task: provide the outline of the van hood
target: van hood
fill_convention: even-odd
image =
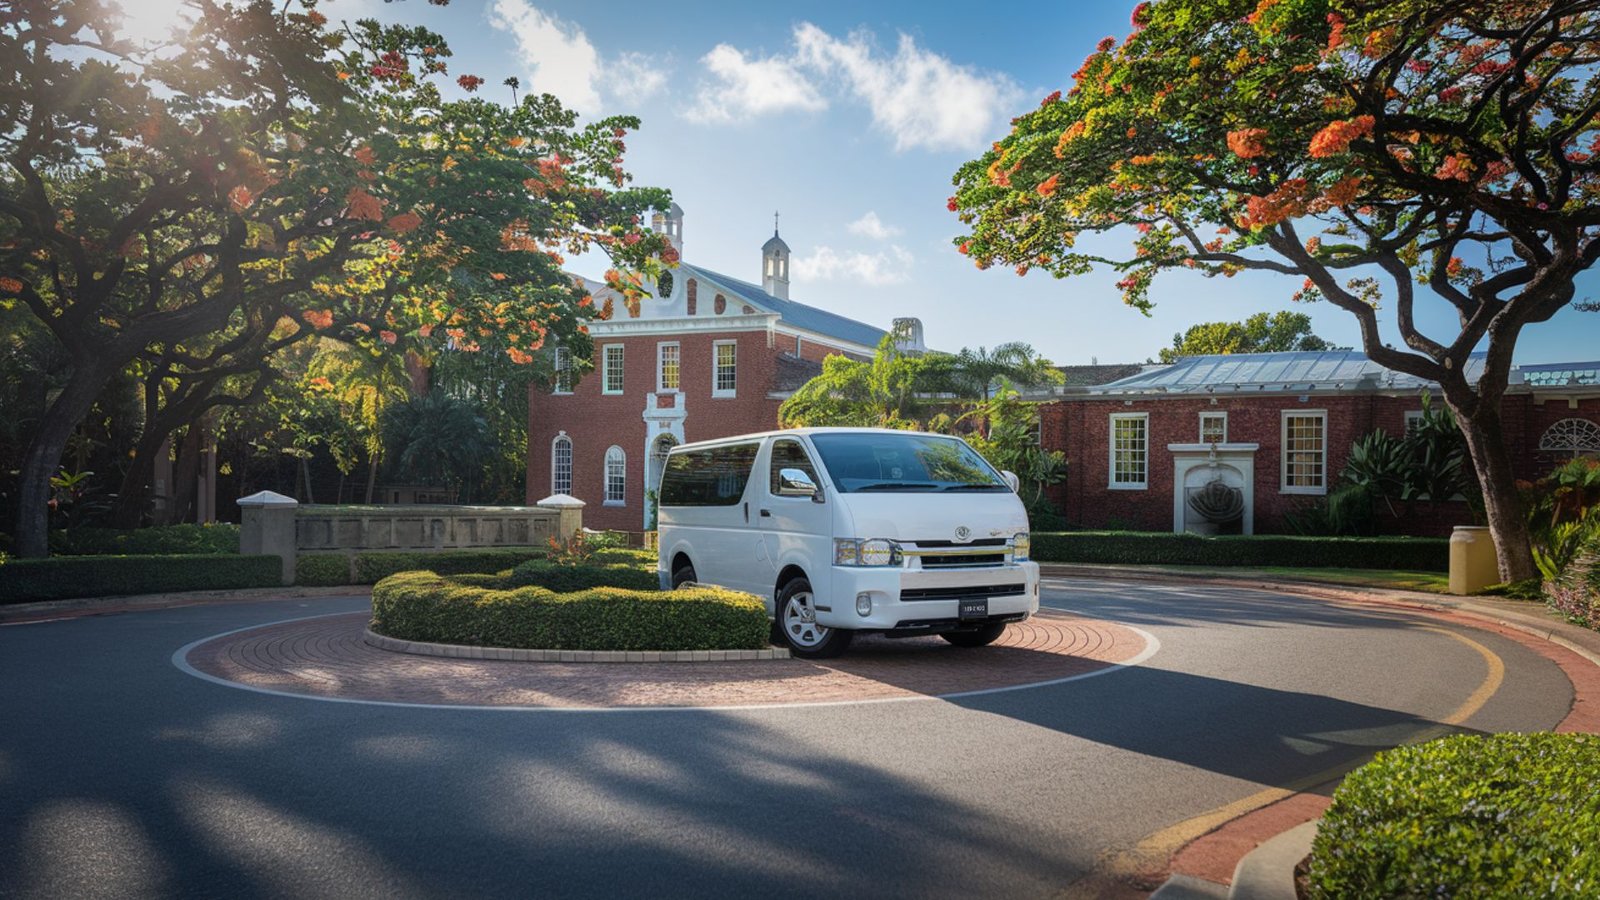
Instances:
[[[956,528],[964,526],[970,531],[970,540],[1006,537],[1029,529],[1026,510],[1015,493],[912,493],[878,492],[835,494],[828,498],[830,502],[841,502],[853,526],[850,536],[864,539],[887,538],[908,542],[956,540]]]

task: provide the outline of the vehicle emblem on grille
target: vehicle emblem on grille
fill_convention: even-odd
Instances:
[[[970,540],[971,536],[971,529],[963,525],[956,528],[954,534],[955,541],[964,543]]]

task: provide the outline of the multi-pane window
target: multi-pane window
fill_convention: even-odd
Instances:
[[[552,443],[552,467],[551,490],[552,494],[572,494],[572,441],[562,432]]]
[[[680,383],[680,345],[676,343],[663,343],[658,345],[658,391],[675,391],[679,389]]]
[[[606,451],[604,470],[605,485],[604,503],[612,505],[622,505],[625,501],[626,479],[625,453],[619,446],[612,446]]]
[[[572,376],[573,368],[571,351],[568,347],[556,346],[553,352],[553,365],[554,373],[553,392],[559,394],[567,394],[572,392]]]
[[[737,344],[732,341],[718,341],[713,344],[714,369],[713,396],[721,396],[730,397],[735,395],[737,382],[736,375],[736,358]]]
[[[1413,410],[1405,412],[1404,417],[1405,433],[1409,434],[1423,423],[1424,414],[1422,410]]]
[[[1227,412],[1202,412],[1199,419],[1200,429],[1200,443],[1207,444],[1215,443],[1219,444],[1227,442]]]
[[[624,347],[620,345],[605,345],[602,350],[602,391],[606,394],[623,394],[623,371]]]
[[[1144,413],[1112,414],[1110,426],[1110,488],[1141,489],[1147,487],[1148,457],[1148,414]]]
[[[1326,492],[1326,415],[1323,410],[1311,411],[1283,411],[1282,418],[1283,450],[1282,455],[1282,491],[1286,493],[1304,493],[1321,494]]]

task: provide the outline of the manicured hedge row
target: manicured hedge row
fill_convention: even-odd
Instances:
[[[239,525],[218,523],[206,525],[188,524],[149,527],[129,530],[84,527],[53,531],[48,535],[51,555],[164,555],[187,554],[238,554],[240,546]]]
[[[1206,537],[1190,534],[1129,532],[1068,532],[1032,534],[1032,557],[1040,562],[1233,566],[1281,566],[1388,569],[1443,572],[1448,570],[1448,539],[1435,538],[1385,537],[1314,537],[1273,535]]]
[[[545,548],[523,547],[519,548],[471,549],[431,551],[372,551],[354,554],[324,554],[299,555],[296,562],[296,585],[329,586],[352,584],[372,584],[390,575],[405,571],[428,570],[444,574],[490,573],[508,570],[527,560],[541,558],[548,552]]]
[[[88,556],[9,560],[0,565],[0,604],[24,603],[56,599],[277,586],[281,584],[282,564],[278,556],[203,555]]]
[[[404,640],[517,648],[589,650],[655,650],[760,649],[767,646],[771,628],[762,601],[754,596],[712,587],[698,587],[666,592],[603,587],[561,594],[537,586],[500,590],[484,586],[484,576],[450,579],[430,572],[408,572],[386,578],[373,588],[373,631]]]
[[[641,591],[659,590],[660,585],[658,575],[653,568],[647,569],[635,562],[604,564],[592,562],[573,565],[563,564],[544,559],[534,559],[519,564],[512,572],[509,581],[511,587],[537,586],[559,593],[564,593],[600,587],[616,587]]]
[[[1503,734],[1487,736],[1458,736],[1384,752],[1345,779],[1320,823],[1309,868],[1310,895],[1315,898],[1382,897],[1591,897],[1600,895],[1600,791],[1595,788],[1600,769],[1600,736],[1584,734]]]

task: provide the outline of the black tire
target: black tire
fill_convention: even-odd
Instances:
[[[686,583],[691,583],[696,581],[696,573],[691,563],[685,563],[672,570],[671,579],[671,587],[675,590]]]
[[[847,650],[854,636],[854,631],[817,625],[814,620],[814,610],[808,611],[812,605],[813,592],[808,580],[803,577],[789,581],[778,594],[774,609],[774,625],[793,656],[809,659],[821,659],[837,657]]]
[[[974,631],[955,631],[942,633],[941,637],[954,646],[972,648],[987,646],[999,638],[1006,629],[1006,623],[1002,622],[984,626]]]

